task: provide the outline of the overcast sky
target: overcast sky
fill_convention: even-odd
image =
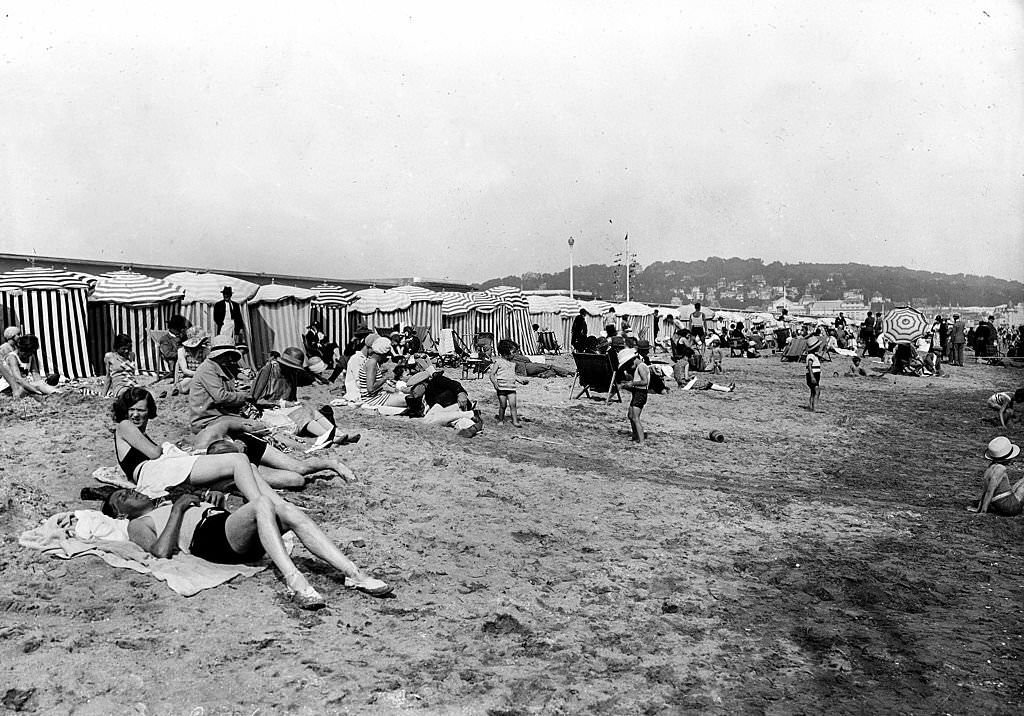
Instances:
[[[627,230],[640,262],[737,256],[786,261],[858,262],[1024,279],[1024,13],[1019,1],[805,0],[489,3],[273,3],[56,3],[33,0],[4,5],[0,28],[0,251],[342,277],[428,276],[474,281],[512,273],[561,270],[568,264],[567,238],[576,237],[576,263],[610,263]]]

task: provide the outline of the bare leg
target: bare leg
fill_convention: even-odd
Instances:
[[[519,418],[517,407],[517,396],[515,392],[513,392],[507,396],[507,400],[510,413],[512,425],[519,428],[521,425]]]
[[[232,479],[238,489],[248,502],[254,502],[264,495],[276,502],[282,501],[269,485],[254,471],[246,456],[238,453],[215,455],[204,455],[197,457],[188,481],[193,486],[208,486],[226,478]]]
[[[311,456],[304,460],[298,460],[269,445],[264,453],[261,463],[266,466],[297,473],[303,476],[308,476],[324,470],[333,471],[347,481],[355,480],[355,474],[343,463],[336,459]]]
[[[498,396],[499,409],[495,419],[498,423],[504,422],[506,410],[508,403],[508,399],[506,395],[500,394]]]
[[[286,489],[293,490],[303,488],[308,482],[305,477],[296,472],[261,465],[255,468],[255,472],[262,477],[267,484],[275,489]]]
[[[644,430],[640,418],[642,412],[642,408],[630,406],[627,413],[630,421],[633,441],[643,446],[645,439]]]
[[[197,433],[194,443],[195,449],[204,450],[212,443],[227,437],[230,433],[249,432],[255,433],[254,423],[237,416],[223,416],[215,420]]]

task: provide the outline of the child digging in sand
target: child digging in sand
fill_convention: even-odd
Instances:
[[[627,413],[630,422],[633,441],[642,446],[645,441],[645,435],[641,420],[642,411],[647,402],[650,382],[650,369],[643,361],[638,359],[638,355],[635,350],[627,348],[619,352],[617,358],[620,373],[622,377],[619,383],[620,386],[632,392],[632,396]]]
[[[1024,402],[1024,388],[1020,388],[1013,393],[1007,392],[999,392],[994,394],[988,399],[987,404],[991,409],[998,411],[1000,423],[1004,429],[1015,416],[1014,404]]]
[[[821,361],[817,353],[820,349],[822,345],[821,339],[817,336],[813,336],[808,340],[807,347],[806,370],[806,382],[810,390],[809,401],[808,405],[811,412],[815,412],[817,399],[820,393]]]
[[[495,388],[497,394],[499,405],[498,413],[495,418],[498,423],[504,422],[506,409],[510,412],[512,425],[516,427],[522,426],[518,414],[516,388],[517,383],[527,384],[528,380],[516,375],[516,365],[512,359],[514,344],[508,338],[498,341],[497,348],[498,354],[492,364],[489,374],[490,379]]]

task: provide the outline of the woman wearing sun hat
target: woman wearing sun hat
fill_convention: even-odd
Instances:
[[[999,436],[990,442],[984,455],[991,463],[984,475],[985,486],[976,512],[981,513],[989,512],[1004,516],[1018,516],[1024,511],[1024,478],[1011,485],[1006,466],[1020,454],[1020,447],[1014,444],[1007,437]]]
[[[187,330],[186,337],[179,348],[175,365],[175,381],[174,386],[178,393],[185,394],[189,393],[191,383],[197,369],[207,356],[209,337],[205,331],[199,328],[192,327]]]
[[[388,338],[378,337],[372,341],[366,361],[359,367],[359,380],[358,385],[362,407],[376,410],[387,409],[383,412],[394,413],[397,408],[407,409],[406,396],[397,389],[395,381],[389,379],[381,366],[392,353],[392,342]]]

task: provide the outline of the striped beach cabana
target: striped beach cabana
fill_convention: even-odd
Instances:
[[[475,314],[473,303],[468,293],[454,292],[441,292],[442,300],[442,328],[449,328],[466,342],[471,342],[474,328]]]
[[[586,312],[585,316],[588,330],[588,335],[597,336],[604,335],[604,328],[609,323],[614,323],[614,307],[611,303],[600,300],[594,300],[592,301],[579,301],[579,308]]]
[[[505,286],[499,286],[487,290],[488,292],[498,297],[506,307],[506,323],[504,335],[495,338],[506,337],[517,343],[525,354],[534,355],[539,352],[535,334],[532,329],[527,298],[520,288]]]
[[[249,337],[251,354],[255,363],[260,365],[267,360],[270,351],[282,352],[286,348],[292,346],[301,348],[303,344],[302,337],[308,322],[311,303],[316,295],[313,290],[272,283],[260,287],[247,303],[250,330]]]
[[[409,325],[429,328],[430,334],[435,341],[439,338],[439,332],[442,327],[442,310],[443,298],[441,294],[419,286],[409,285],[403,285],[390,290],[408,295],[411,300],[409,311]]]
[[[395,325],[410,325],[409,309],[413,300],[405,293],[374,288],[369,288],[355,292],[356,301],[349,308],[349,315],[350,329],[355,324],[365,321],[368,327],[383,335],[389,334]]]
[[[320,284],[312,288],[315,295],[310,307],[310,321],[316,320],[320,322],[322,329],[329,340],[334,342],[343,349],[349,339],[348,306],[352,304],[356,299],[353,293],[341,287],[328,284]]]
[[[565,296],[554,295],[548,297],[551,306],[557,313],[560,318],[559,328],[555,332],[564,350],[570,350],[571,344],[571,331],[574,320],[579,315],[580,305],[578,301],[572,298]]]
[[[506,326],[508,309],[499,297],[488,291],[482,292],[472,292],[468,294],[473,307],[473,318],[472,329],[467,337],[467,343],[471,344],[476,335],[482,333],[489,333],[493,336],[495,343],[499,340],[506,337]]]
[[[539,325],[542,330],[552,331],[557,336],[561,336],[562,323],[560,313],[550,296],[536,295],[526,295],[531,321]]]
[[[87,296],[94,286],[94,281],[82,275],[62,270],[33,266],[0,273],[0,302],[4,305],[3,312],[22,327],[23,333],[37,336],[40,342],[39,361],[43,373],[57,373],[70,379],[94,376],[94,372],[90,366],[87,345]]]
[[[233,277],[214,273],[198,273],[185,271],[171,274],[163,279],[183,289],[185,293],[181,312],[194,326],[214,335],[216,331],[213,319],[213,305],[223,299],[222,290],[225,286],[231,286],[233,293],[232,299],[241,306],[243,322],[247,319],[245,303],[253,296],[259,288],[257,284]]]
[[[653,340],[654,328],[653,324],[655,308],[639,302],[625,302],[615,305],[614,309],[617,327],[621,328],[623,322],[628,321],[631,327],[633,336],[638,339]]]
[[[91,362],[96,374],[103,374],[103,355],[112,349],[113,339],[116,334],[126,334],[132,338],[139,368],[141,372],[158,373],[163,369],[156,342],[149,340],[149,330],[163,330],[171,316],[180,313],[184,291],[164,280],[131,271],[116,271],[97,276],[96,288],[88,298],[88,349]]]

